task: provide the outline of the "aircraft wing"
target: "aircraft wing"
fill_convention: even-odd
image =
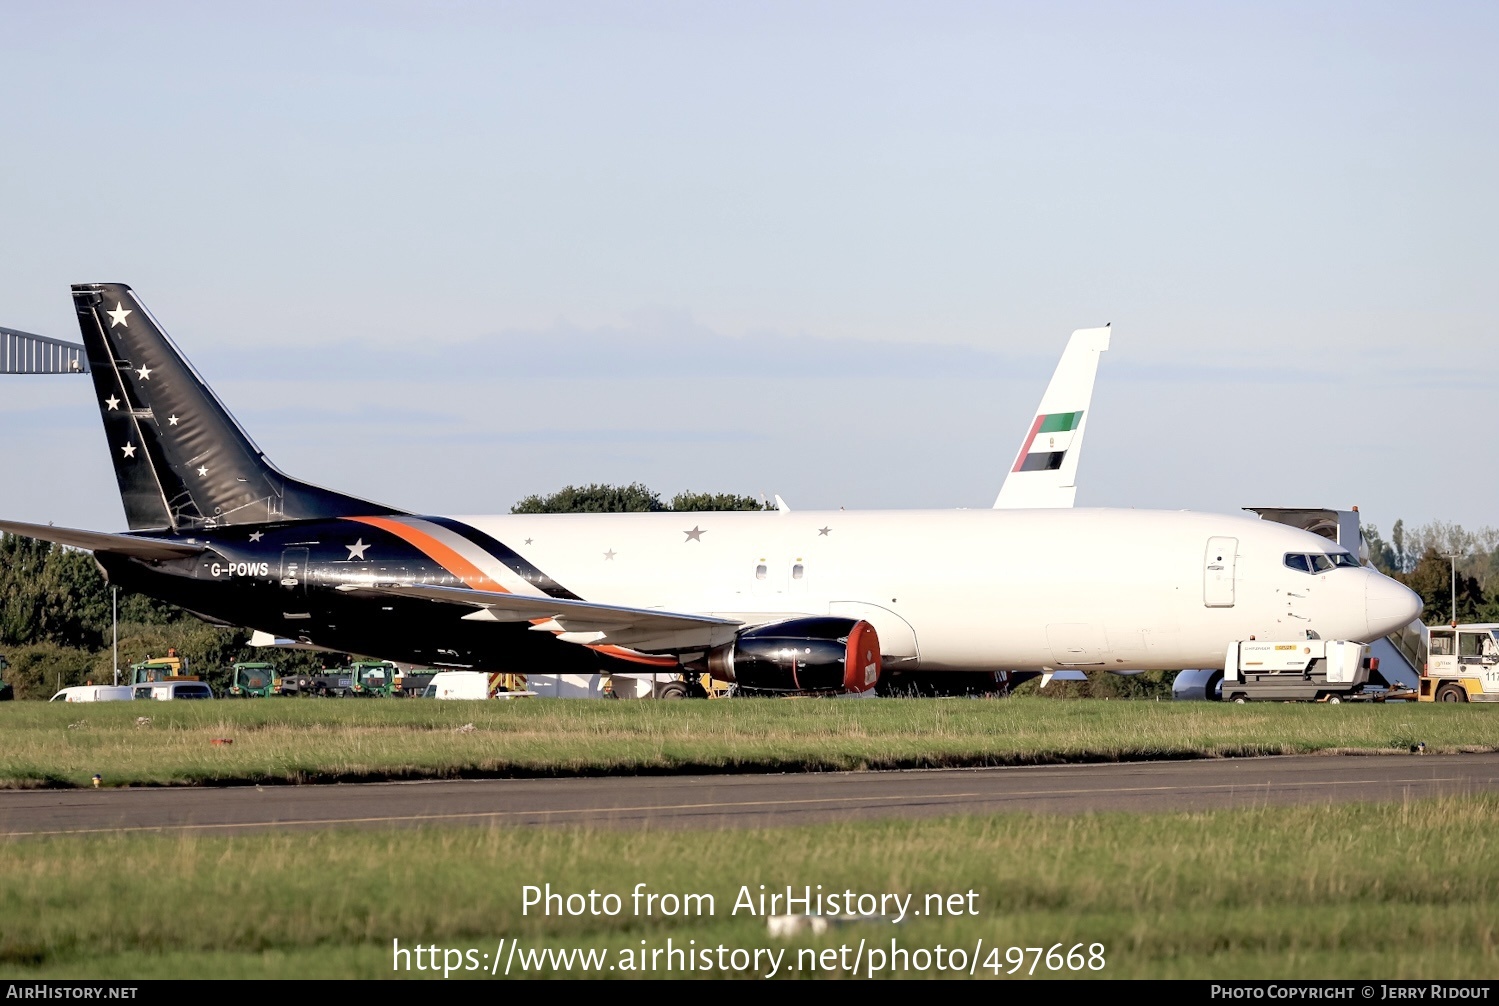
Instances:
[[[1101,353],[1109,348],[1111,326],[1073,331],[1031,425],[994,504],[994,508],[1071,508],[1075,499],[1077,467]]]
[[[620,646],[639,651],[678,651],[706,648],[731,641],[744,623],[737,620],[701,615],[609,605],[580,600],[475,590],[467,588],[412,584],[354,587],[355,591],[368,591],[464,606],[472,609],[463,618],[482,621],[531,622],[533,630],[554,632],[565,641],[593,646],[600,645]]]
[[[0,520],[0,531],[51,542],[94,552],[118,554],[146,560],[169,560],[196,556],[205,551],[206,546],[151,538]]]

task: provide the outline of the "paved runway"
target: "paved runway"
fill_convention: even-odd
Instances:
[[[427,824],[580,825],[608,828],[742,828],[861,819],[1020,811],[1075,813],[1095,811],[1155,811],[1422,798],[1441,794],[1499,792],[1499,754],[1405,756],[1314,756],[982,769],[770,775],[665,776],[214,788],[0,791],[0,836],[129,831],[228,833],[282,828],[412,826]]]

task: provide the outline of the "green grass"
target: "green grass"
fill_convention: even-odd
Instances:
[[[694,940],[700,946],[801,949],[899,941],[906,949],[945,947],[1105,944],[1103,977],[1258,978],[1491,978],[1499,968],[1499,797],[1477,796],[1395,804],[1316,806],[1153,815],[1001,816],[845,824],[738,832],[601,832],[584,829],[449,828],[321,831],[224,837],[128,835],[13,840],[0,845],[0,978],[263,977],[387,977],[392,975],[391,941],[490,952],[501,937],[531,948],[597,947],[612,954]],[[730,913],[738,887],[762,884],[885,893],[976,893],[977,916],[857,924],[820,937],[771,939],[762,918]],[[625,908],[618,918],[523,915],[522,885],[549,883],[563,891],[619,893]],[[717,912],[701,918],[635,917],[628,896],[638,882],[652,891],[713,893]]]
[[[469,703],[410,700],[290,700],[0,705],[0,787],[86,786],[96,772],[107,786],[352,781],[424,778],[667,772],[733,772],[962,766],[1255,755],[1338,751],[1403,752],[1422,741],[1429,751],[1499,750],[1499,711],[1479,706],[1248,704],[1010,700],[754,700],[655,702],[551,700]]]

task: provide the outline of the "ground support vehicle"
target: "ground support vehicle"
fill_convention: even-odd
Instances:
[[[392,695],[400,697],[419,697],[423,695],[428,685],[437,672],[430,669],[400,669],[398,664],[398,669],[392,680]]]
[[[518,683],[524,685],[525,677],[518,675],[472,671],[448,671],[434,674],[423,693],[424,697],[443,699],[472,700],[499,699],[533,696],[537,693],[525,689],[513,690],[508,686]]]
[[[134,697],[132,686],[107,686],[85,685],[66,687],[57,692],[49,701],[80,702],[113,701],[130,700]]]
[[[311,677],[309,693],[321,697],[346,697],[354,694],[355,675],[351,668],[341,668],[330,670],[325,668],[322,672]]]
[[[153,682],[132,686],[133,698],[137,700],[157,700],[161,701],[180,700],[205,700],[214,698],[211,688],[203,682],[191,679],[178,678],[173,680]]]
[[[131,665],[131,685],[138,685],[159,682],[184,681],[201,681],[199,677],[187,673],[188,669],[187,663],[177,656],[174,651],[170,651],[168,656],[163,658],[153,658],[149,656],[143,661]]]
[[[1227,650],[1219,695],[1225,701],[1322,701],[1337,703],[1362,693],[1377,665],[1369,656],[1368,644],[1347,641],[1309,639],[1268,641],[1247,640],[1231,643]],[[1206,694],[1211,698],[1217,688],[1210,684]]]
[[[275,684],[274,694],[291,697],[298,697],[314,694],[313,683],[314,677],[308,673],[297,671],[281,673]]]
[[[227,693],[231,697],[267,697],[280,692],[280,677],[271,664],[259,662],[244,662],[234,664],[231,669],[231,683]]]
[[[391,697],[399,670],[392,662],[367,660],[354,662],[349,669],[353,678],[351,693],[356,696],[371,697]]]
[[[1481,623],[1430,628],[1427,660],[1421,673],[1417,699],[1423,702],[1499,702],[1499,623]]]

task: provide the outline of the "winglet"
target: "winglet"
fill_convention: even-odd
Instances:
[[[1111,326],[1098,328],[1073,331],[993,508],[1067,508],[1073,506],[1076,490],[1076,473],[1101,352],[1109,349]]]

